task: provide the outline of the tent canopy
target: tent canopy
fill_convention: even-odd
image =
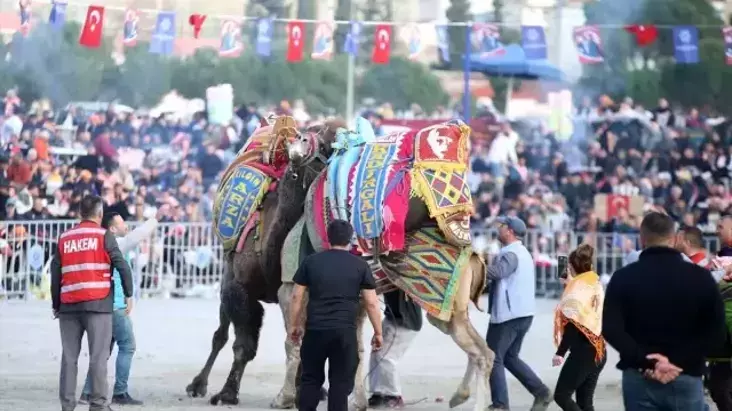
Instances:
[[[516,44],[512,44],[505,47],[505,54],[490,56],[485,56],[480,53],[474,53],[469,55],[471,71],[480,72],[488,76],[517,78],[522,79],[552,81],[561,82],[565,81],[564,73],[557,67],[545,59],[536,60],[532,59],[527,59],[524,51],[522,47]]]

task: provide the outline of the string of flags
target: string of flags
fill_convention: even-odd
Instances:
[[[449,24],[430,25],[411,23],[397,25],[389,22],[347,22],[282,19],[266,17],[257,19],[253,51],[261,57],[271,57],[275,21],[286,22],[287,47],[285,56],[288,62],[301,62],[305,57],[305,37],[312,35],[313,39],[309,57],[316,60],[330,60],[335,53],[334,32],[339,23],[350,26],[341,52],[355,56],[359,54],[363,40],[363,26],[367,23],[374,26],[371,60],[374,64],[388,64],[391,58],[394,41],[404,41],[410,59],[417,59],[425,49],[425,30],[434,30],[438,54],[443,61],[450,62]],[[162,55],[173,54],[176,35],[176,13],[171,11],[143,10],[129,8],[125,10],[121,36],[124,47],[134,47],[138,44],[140,12],[155,12],[158,16],[150,39],[149,52]],[[466,49],[479,54],[484,58],[496,58],[506,53],[498,23],[457,23],[470,29],[470,43]],[[599,25],[576,27],[572,34],[579,61],[584,64],[601,64],[606,60]],[[678,64],[699,64],[699,37],[698,26],[672,26],[673,36],[674,58]],[[242,23],[244,19],[228,16],[215,16],[220,22],[220,31],[218,52],[221,57],[237,57],[243,52],[245,47],[242,37]],[[105,18],[105,6],[89,5],[79,40],[80,45],[90,48],[101,47]],[[521,26],[521,45],[528,60],[547,59],[547,39],[544,26]],[[648,47],[657,40],[659,25],[630,25],[622,27],[633,36],[638,47]],[[52,0],[48,23],[57,30],[65,25],[68,5],[68,0]],[[20,33],[25,35],[29,34],[32,19],[31,0],[19,0]],[[191,14],[187,20],[194,38],[199,38],[202,28],[207,21],[207,16],[202,14]],[[720,27],[725,46],[725,61],[732,66],[732,27]],[[314,23],[314,30],[309,34],[305,23]]]

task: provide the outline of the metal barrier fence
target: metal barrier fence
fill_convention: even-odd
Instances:
[[[210,223],[161,223],[153,234],[143,242],[131,258],[137,296],[197,296],[216,297],[223,276],[225,260],[222,247]],[[9,298],[49,298],[50,281],[48,276],[51,256],[59,235],[65,230],[77,223],[72,220],[51,220],[47,221],[26,221],[0,222],[0,299]],[[536,288],[538,296],[557,297],[562,288],[556,276],[557,255],[567,254],[579,244],[586,242],[596,247],[595,270],[601,275],[609,275],[619,268],[627,254],[639,247],[637,234],[611,233],[578,233],[567,231],[542,232],[533,230],[526,235],[525,244],[533,254],[536,266]],[[500,246],[497,241],[495,230],[477,230],[473,232],[475,248],[489,260],[497,253]],[[716,238],[706,238],[707,249],[716,250],[718,246]],[[132,229],[136,223],[130,223]]]

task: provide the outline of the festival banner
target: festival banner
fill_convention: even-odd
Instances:
[[[479,53],[482,58],[498,56],[505,54],[505,48],[500,38],[500,32],[497,25],[485,23],[475,23],[472,28],[471,37],[471,41],[474,52]]]
[[[732,65],[732,27],[727,27],[722,28],[722,32],[724,41],[725,59],[727,65]]]
[[[674,56],[677,64],[695,64],[699,63],[698,30],[695,26],[677,26],[673,28],[674,48]]]
[[[401,36],[407,45],[408,57],[411,60],[416,60],[422,52],[424,48],[424,42],[423,44],[421,29],[419,24],[408,24],[401,29],[400,32]]]
[[[31,16],[32,18],[31,9],[31,0],[19,0],[19,8],[20,28],[19,30],[24,36],[27,35],[30,30],[31,26]]]
[[[154,54],[169,55],[173,54],[174,49],[175,31],[175,12],[169,11],[158,13],[156,24],[151,39],[149,52]]]
[[[543,27],[539,26],[521,26],[522,35],[521,42],[527,60],[538,60],[547,59],[547,48],[545,31]]]
[[[286,57],[288,62],[299,62],[303,60],[304,43],[303,38],[305,33],[304,23],[300,21],[290,21],[287,26],[288,40]]]
[[[49,14],[49,24],[53,29],[58,30],[62,29],[66,22],[66,18],[67,4],[66,0],[54,0],[52,3],[51,10]]]
[[[134,47],[137,43],[138,35],[139,15],[136,9],[128,8],[125,13],[125,20],[123,26],[123,45],[126,47]]]
[[[579,61],[584,64],[596,64],[601,63],[604,61],[602,44],[600,35],[599,28],[595,26],[584,26],[580,27],[576,27],[573,32],[576,48],[578,53]]]
[[[97,48],[101,46],[103,32],[104,12],[104,7],[92,5],[88,7],[86,18],[80,34],[79,44],[85,47],[92,48]]]
[[[359,22],[350,22],[350,29],[346,37],[344,44],[344,53],[346,53],[353,56],[357,56],[360,43],[360,39],[362,28],[362,24]]]
[[[268,17],[266,18],[260,18],[257,22],[257,32],[255,48],[256,50],[256,54],[262,57],[269,57],[271,54],[271,48],[273,29],[273,19]]]
[[[391,26],[387,24],[376,25],[376,29],[374,35],[374,45],[372,53],[372,62],[376,64],[388,64],[390,59],[391,47]]]
[[[243,45],[241,39],[241,28],[240,24],[233,20],[226,20],[222,23],[220,39],[219,56],[222,57],[236,57],[240,56],[243,49]]]
[[[319,22],[316,26],[313,43],[313,49],[311,55],[311,59],[322,60],[330,60],[332,57],[334,49],[334,43],[333,39],[334,31],[334,23],[330,22]]]
[[[440,58],[444,62],[450,62],[449,34],[447,25],[436,25],[437,44]]]

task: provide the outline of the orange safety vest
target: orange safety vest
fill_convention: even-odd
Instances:
[[[105,248],[104,238],[106,230],[96,223],[89,221],[82,221],[79,225],[65,232],[59,237],[58,248],[61,265],[61,279],[60,302],[69,304],[105,299],[111,291],[111,260]]]

